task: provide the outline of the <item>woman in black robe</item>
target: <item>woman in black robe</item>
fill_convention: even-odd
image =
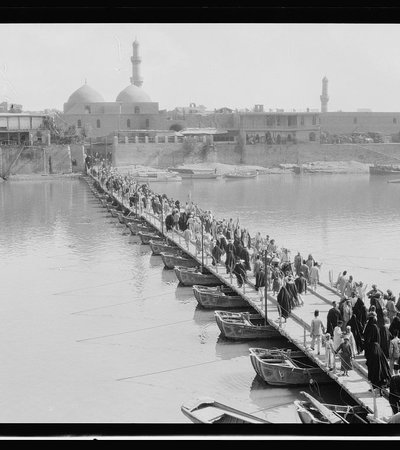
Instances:
[[[389,332],[390,332],[392,337],[394,337],[394,331],[397,330],[398,332],[398,337],[400,334],[400,318],[397,314],[393,319],[392,322],[389,327]]]
[[[226,257],[225,263],[226,269],[226,271],[228,274],[232,272],[235,262],[234,249],[232,241],[227,244]]]
[[[400,375],[398,374],[391,377],[389,389],[389,402],[393,412],[393,414],[400,412]]]
[[[214,265],[221,263],[222,250],[221,249],[216,243],[213,247],[211,252],[212,256],[212,265],[216,266]]]
[[[241,259],[237,259],[233,270],[233,274],[235,275],[237,279],[238,287],[242,287],[244,282],[246,281],[247,276],[245,268],[243,263]]]
[[[375,315],[370,315],[367,322],[363,332],[364,342],[364,347],[366,360],[368,361],[370,352],[375,342],[380,346],[380,332],[377,324]]]
[[[290,299],[290,304],[292,310],[295,306],[300,306],[300,302],[299,302],[297,289],[293,279],[289,276],[285,277],[285,286],[287,291],[288,291]]]
[[[353,313],[357,318],[360,324],[362,329],[364,328],[367,320],[367,309],[363,301],[359,296],[353,308]]]
[[[380,337],[380,345],[382,350],[386,357],[387,358],[389,359],[389,353],[390,337],[390,333],[388,328],[384,325],[382,326],[377,326],[379,327]]]
[[[353,315],[349,321],[348,321],[347,325],[351,327],[351,330],[353,334],[357,350],[357,354],[359,354],[364,350],[363,333],[362,331],[363,329],[359,321],[355,315],[353,313]]]
[[[282,286],[279,291],[277,298],[280,314],[284,319],[286,323],[286,321],[290,314],[291,309],[290,306],[290,296],[285,286]]]
[[[240,259],[242,259],[244,262],[245,269],[246,271],[250,271],[251,270],[250,261],[250,256],[248,251],[245,247],[241,246],[240,254],[238,255]]]
[[[383,386],[390,381],[391,376],[390,369],[388,362],[380,346],[377,342],[373,342],[370,349],[369,356],[366,362],[368,369],[368,379],[371,383],[373,388],[379,388]]]
[[[327,318],[327,333],[329,333],[333,338],[333,332],[338,323],[342,318],[339,310],[337,309],[336,302],[332,302],[332,308],[328,311]]]

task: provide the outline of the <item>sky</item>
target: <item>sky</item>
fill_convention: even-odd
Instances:
[[[61,109],[71,94],[85,83],[101,93],[105,101],[114,101],[120,91],[130,84],[132,44],[136,36],[140,44],[141,72],[144,82],[142,87],[163,110],[193,104],[204,105],[210,110],[226,106],[234,109],[251,108],[256,104],[262,104],[266,110],[281,108],[287,111],[311,109],[319,109],[323,76],[328,77],[329,111],[355,111],[361,108],[367,108],[373,111],[400,111],[400,59],[397,54],[400,38],[400,24],[352,24],[216,23],[109,23],[89,24],[79,23],[17,24],[7,23],[0,26],[0,101],[22,104],[25,111],[38,111],[46,109]]]

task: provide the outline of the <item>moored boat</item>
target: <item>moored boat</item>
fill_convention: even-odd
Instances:
[[[220,403],[212,399],[203,398],[191,403],[182,404],[181,409],[182,413],[194,423],[215,424],[226,424],[267,423],[271,423],[265,420],[244,412]]]
[[[152,250],[153,255],[160,255],[162,252],[165,253],[171,254],[178,255],[182,254],[182,250],[178,247],[171,245],[163,243],[164,242],[154,241],[150,240],[149,243]]]
[[[194,268],[199,266],[200,265],[195,259],[177,255],[161,252],[160,255],[164,264],[165,268],[169,269],[173,269],[177,266],[179,267]]]
[[[220,175],[216,173],[215,169],[183,168],[168,168],[169,171],[177,173],[183,179],[217,179]]]
[[[136,181],[141,182],[171,182],[171,181],[175,182],[182,181],[181,177],[175,173],[173,173],[166,171],[141,171],[130,174]]]
[[[252,314],[244,312],[215,311],[214,315],[215,315],[216,322],[223,336],[226,338],[234,340],[257,339],[262,339],[279,337],[280,333],[271,325],[265,323],[265,319],[259,314]]]
[[[392,180],[389,180],[386,182],[391,183],[400,183],[400,179],[396,179]]]
[[[295,400],[294,403],[298,415],[302,423],[311,424],[335,424],[340,423],[344,424],[355,423],[368,423],[367,417],[368,413],[365,409],[358,405],[354,406],[329,404],[320,402],[308,393],[301,391],[300,394],[304,396],[307,400]]]
[[[253,178],[257,177],[258,173],[257,171],[235,171],[231,172],[224,174],[224,178],[229,179],[238,179]]]
[[[136,233],[138,234],[143,244],[149,244],[150,240],[158,240],[162,241],[166,239],[158,234],[149,232],[138,231],[140,232]]]
[[[201,306],[208,309],[225,308],[242,308],[250,306],[236,291],[227,286],[223,285],[222,286],[220,280],[217,287],[210,287],[198,285],[197,284],[193,285],[193,292],[196,299]]]
[[[216,286],[221,284],[221,281],[217,277],[212,274],[204,273],[200,270],[192,268],[176,267],[175,266],[174,270],[177,277],[179,281],[182,285],[188,286],[199,285]]]
[[[301,352],[293,351],[275,351],[271,352],[271,350],[262,348],[250,348],[250,359],[254,369],[261,378],[269,384],[274,385],[308,385],[311,380],[320,384],[332,383],[333,379],[321,368],[313,361]]]
[[[118,216],[118,210],[114,208],[110,208],[109,211],[111,213],[112,217],[117,218]]]
[[[151,233],[151,227],[149,226],[144,222],[141,222],[133,221],[126,224],[127,226],[130,230],[132,235],[137,235],[140,233]]]
[[[376,164],[374,165],[369,167],[370,174],[378,175],[399,174],[400,174],[400,165],[392,165]]]

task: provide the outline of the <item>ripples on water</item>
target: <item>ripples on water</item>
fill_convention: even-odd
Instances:
[[[0,376],[2,391],[1,422],[166,423],[181,423],[189,421],[180,411],[181,404],[197,397],[211,397],[226,404],[277,422],[299,422],[292,403],[304,388],[285,388],[268,386],[256,376],[248,355],[248,347],[288,347],[285,339],[241,343],[229,342],[221,337],[212,312],[199,308],[190,288],[178,286],[174,271],[165,270],[160,257],[151,255],[150,247],[143,245],[101,207],[81,179],[38,182],[12,182],[0,184],[0,251],[2,322],[0,343],[3,355]],[[217,211],[217,217],[238,218],[253,233],[259,229],[294,251],[310,252],[324,264],[323,271],[349,269],[357,278],[376,281],[383,286],[400,290],[397,262],[400,254],[395,232],[399,229],[398,186],[364,176],[263,176],[237,182],[200,180],[178,183],[156,183],[152,188],[186,202],[188,190],[200,207]],[[335,386],[321,386],[321,393],[328,402],[343,402],[344,394]]]

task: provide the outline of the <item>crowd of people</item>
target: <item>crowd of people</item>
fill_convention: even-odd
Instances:
[[[111,194],[119,196],[123,202],[140,213],[147,211],[159,217],[167,233],[178,232],[183,237],[188,249],[191,242],[195,244],[196,252],[203,252],[211,257],[213,265],[222,265],[229,274],[236,277],[238,288],[249,282],[262,297],[262,290],[272,291],[277,297],[280,320],[285,322],[293,309],[304,304],[304,295],[309,287],[317,291],[321,266],[310,253],[305,259],[299,251],[291,262],[289,249],[279,248],[275,240],[258,232],[252,237],[246,228],[241,226],[238,219],[219,219],[209,210],[203,210],[189,199],[183,204],[178,200],[153,192],[148,184],[138,183],[132,175],[122,173],[104,164],[90,167],[90,171]],[[393,413],[400,412],[400,381],[399,368],[400,346],[400,294],[397,300],[390,289],[383,293],[374,283],[368,293],[363,282],[356,282],[346,271],[342,271],[334,285],[341,299],[333,304],[327,315],[326,328],[317,309],[311,322],[311,349],[320,353],[322,344],[325,348],[325,362],[330,371],[336,372],[336,355],[340,356],[342,376],[346,376],[352,368],[352,360],[364,351],[368,373],[368,378],[374,388],[391,387]],[[364,304],[369,298],[369,305]]]

